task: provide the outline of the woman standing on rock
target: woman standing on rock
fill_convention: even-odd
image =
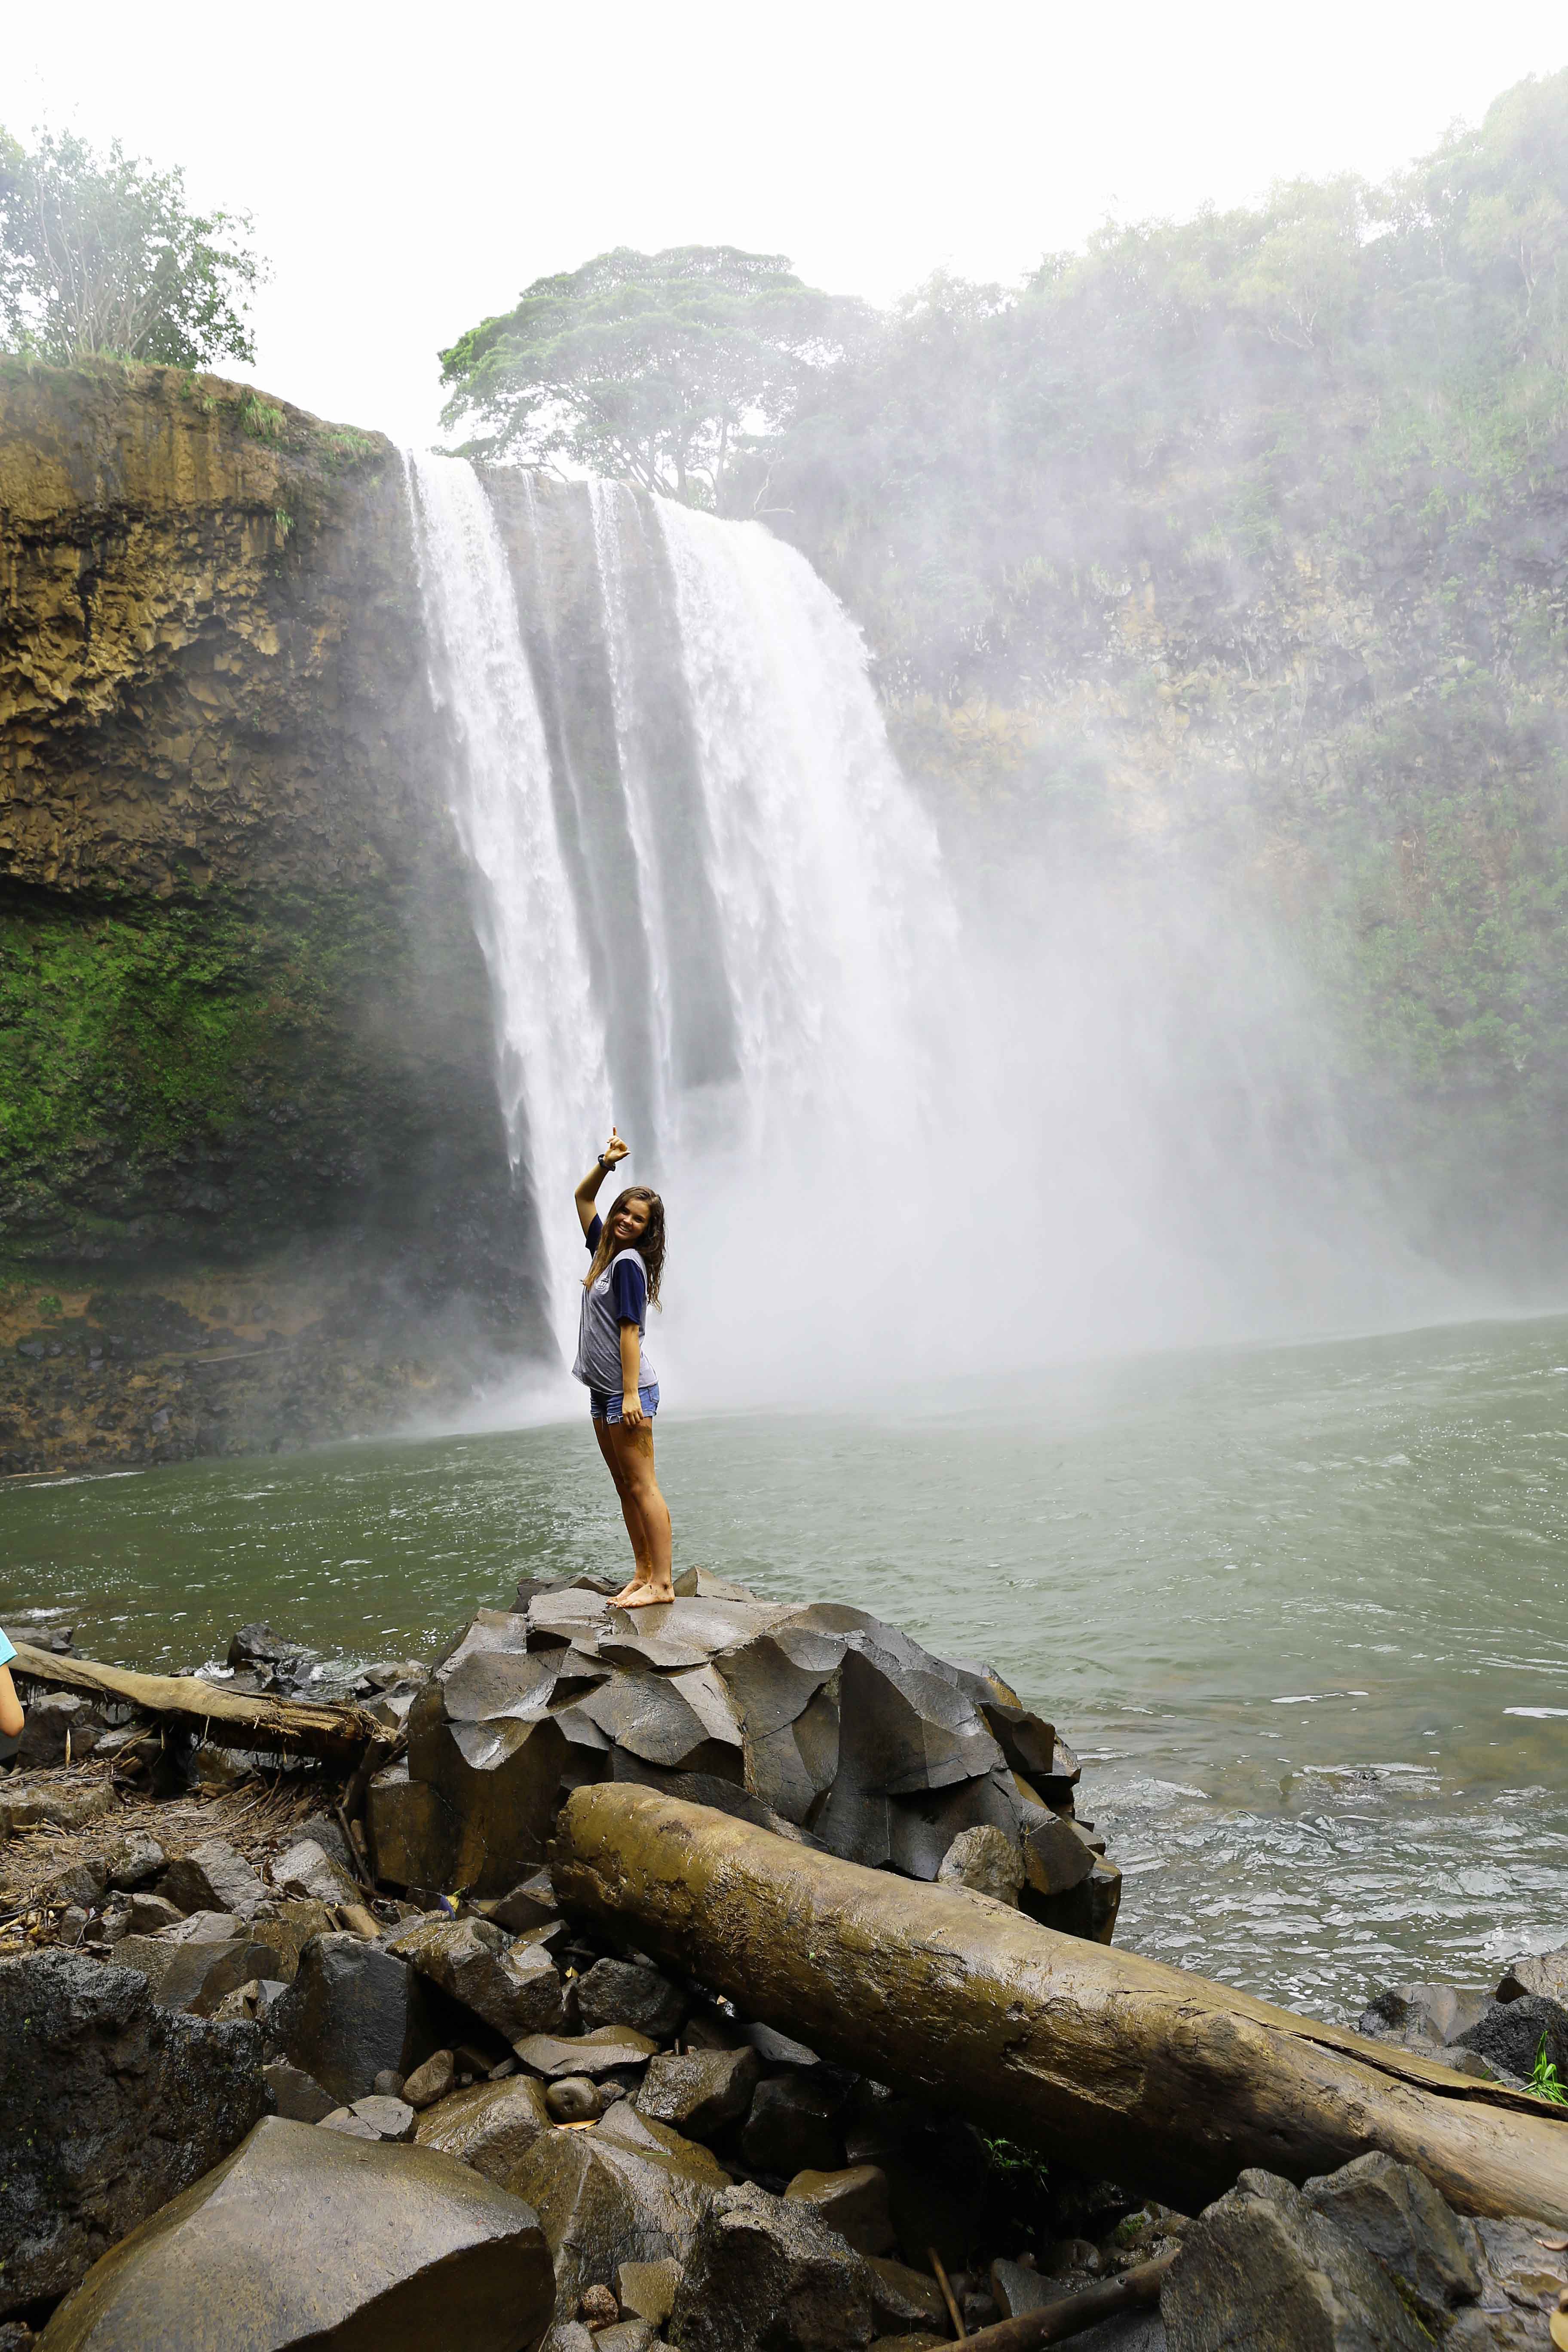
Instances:
[[[653,1423],[659,1400],[657,1374],[641,1352],[647,1305],[657,1304],[665,1253],[665,1214],[659,1195],[640,1185],[621,1192],[602,1221],[593,1204],[605,1175],[628,1155],[629,1148],[613,1129],[610,1139],[575,1191],[575,1203],[591,1260],[584,1287],[574,1376],[589,1387],[594,1432],[616,1488],[636,1562],[634,1578],[616,1597],[615,1606],[637,1607],[671,1601],[671,1520],[655,1474]]]

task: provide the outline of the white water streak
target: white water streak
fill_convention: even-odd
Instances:
[[[922,977],[952,960],[957,928],[940,877],[935,835],[897,770],[868,678],[859,635],[804,558],[756,524],[722,523],[663,499],[657,510],[673,571],[687,687],[693,714],[724,961],[739,1020],[752,1144],[772,1147],[809,1130],[808,1157],[815,1166],[918,1114],[926,1091],[927,1045],[921,1035]]]
[[[478,882],[477,928],[490,975],[498,1031],[498,1081],[513,1167],[525,1166],[542,1223],[551,1309],[562,1344],[569,1346],[575,1324],[581,1243],[555,1213],[610,1123],[603,1026],[593,1005],[588,964],[558,833],[545,733],[521,631],[510,568],[489,499],[472,467],[460,458],[413,456],[408,459],[423,596],[433,645],[432,690],[450,713],[459,750],[450,797],[454,819]]]

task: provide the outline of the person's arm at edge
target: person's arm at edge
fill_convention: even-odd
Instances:
[[[636,1321],[622,1320],[618,1330],[623,1386],[622,1398],[622,1422],[625,1426],[639,1427],[645,1418],[640,1402],[640,1330]]]
[[[25,1722],[25,1713],[17,1697],[9,1667],[0,1665],[0,1736],[12,1738],[22,1731]]]
[[[606,1173],[630,1152],[613,1126],[610,1139],[595,1165],[583,1179],[575,1190],[574,1199],[582,1229],[585,1239],[594,1220],[595,1197]]]

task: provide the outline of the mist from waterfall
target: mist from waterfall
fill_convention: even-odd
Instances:
[[[434,690],[453,725],[452,814],[474,872],[476,922],[492,980],[501,1101],[516,1171],[538,1207],[552,1325],[569,1360],[583,1261],[570,1193],[615,1120],[634,1148],[622,1174],[668,1196],[669,1313],[649,1328],[647,1351],[685,1400],[707,1402],[844,1392],[942,1373],[1003,1372],[1074,1351],[1415,1318],[1453,1309],[1452,1294],[1392,1242],[1339,1137],[1310,994],[1263,939],[1170,877],[1151,896],[1016,854],[957,905],[932,822],[894,761],[857,630],[802,556],[757,524],[726,522],[604,482],[555,485],[434,456],[408,460]]]

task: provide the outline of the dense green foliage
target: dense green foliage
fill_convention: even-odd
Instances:
[[[0,901],[0,1222],[26,1252],[48,1257],[68,1234],[72,1255],[93,1234],[112,1253],[142,1232],[149,1241],[183,1220],[252,1246],[270,1229],[296,1230],[340,1213],[346,1189],[365,1203],[390,1163],[412,1164],[419,1144],[410,1127],[410,1074],[433,1049],[419,1023],[430,971],[411,950],[406,918],[395,901],[357,889],[317,893],[207,894],[198,900],[81,905],[24,891]]]
[[[511,312],[482,321],[441,354],[444,382],[453,387],[445,415],[447,424],[472,421],[482,429],[469,446],[476,453],[547,465],[560,459],[697,503],[721,502],[735,448],[742,436],[774,432],[788,419],[810,378],[866,338],[871,317],[860,305],[805,288],[782,257],[694,246],[647,256],[622,247],[528,288]]]
[[[1482,527],[1553,452],[1568,410],[1568,73],[1510,91],[1485,119],[1381,189],[1352,178],[1279,186],[1261,208],[1102,230],[1081,255],[1051,255],[1020,294],[936,279],[905,306],[868,362],[838,368],[809,392],[789,433],[751,458],[781,525],[826,552],[900,687],[952,697],[1023,686],[1071,669],[1081,645],[1063,634],[1063,571],[1098,572],[1112,593],[1131,563],[1173,562],[1189,575],[1224,566],[1245,592],[1300,531],[1322,531],[1361,551],[1374,541],[1387,499],[1430,541],[1456,529]]]
[[[748,451],[731,478],[731,510],[757,510],[805,549],[867,627],[901,751],[913,770],[993,814],[1010,840],[1070,830],[1077,853],[1153,834],[1270,897],[1340,1012],[1347,1104],[1381,1144],[1426,1162],[1460,1218],[1511,1183],[1540,1201],[1563,1193],[1555,1166],[1568,1082],[1568,73],[1508,91],[1484,119],[1379,188],[1352,178],[1279,186],[1260,207],[1102,230],[1081,254],[1050,256],[1019,291],[933,280],[888,322],[878,346],[808,385],[787,428]]]
[[[62,906],[47,917],[34,904],[0,908],[0,1169],[64,1158],[127,1127],[145,1151],[174,1151],[195,1133],[219,1134],[247,1106],[250,1090],[299,1063],[302,1041],[330,1024],[343,986],[365,946],[366,909],[347,896],[326,910],[278,907],[263,920],[249,905],[164,905],[86,914]]]
[[[10,347],[58,362],[105,356],[197,368],[221,357],[247,362],[255,356],[245,310],[261,268],[249,246],[249,218],[221,212],[198,215],[186,204],[181,170],[159,173],[113,142],[105,157],[72,132],[43,133],[30,152],[0,130],[0,331]]]

